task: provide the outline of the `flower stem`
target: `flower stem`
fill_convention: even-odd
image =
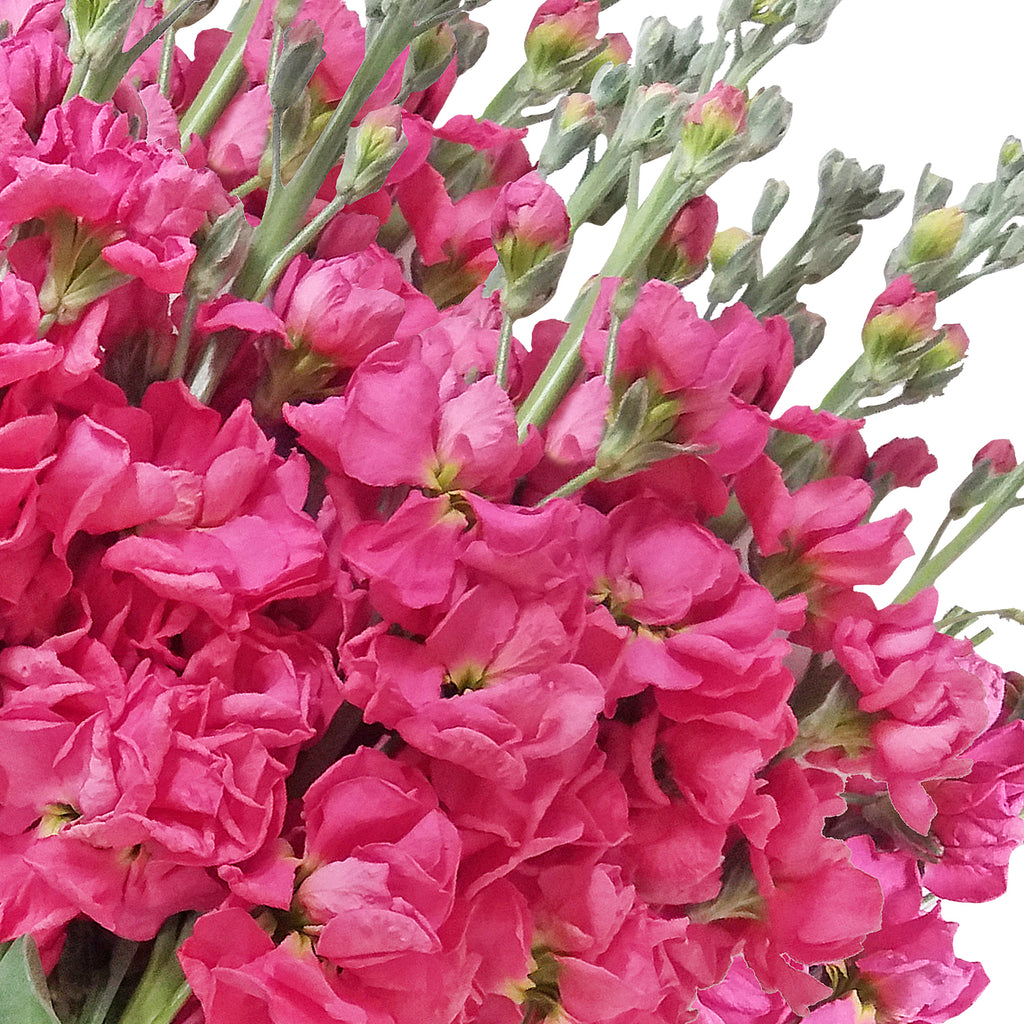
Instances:
[[[259,0],[243,0],[230,26],[232,33],[230,40],[192,103],[179,122],[182,149],[187,149],[192,133],[203,136],[209,132],[238,88],[244,73],[242,57],[246,41],[253,27],[260,5]]]
[[[191,934],[197,914],[191,913],[168,919],[156,937],[146,969],[132,997],[122,1013],[119,1024],[170,1024],[191,994],[191,990],[178,962],[177,951],[181,944]]]
[[[684,203],[700,194],[705,183],[689,175],[677,181],[675,161],[670,160],[635,215],[627,219],[609,257],[597,278],[586,286],[570,312],[569,327],[531,392],[526,397],[518,413],[520,439],[525,438],[529,425],[542,426],[549,418],[576,378],[581,364],[579,348],[585,328],[598,296],[600,280],[607,277],[627,277],[644,260],[675,214]]]
[[[286,262],[280,259],[280,255],[299,229],[311,203],[331,170],[342,156],[350,127],[368,98],[417,31],[408,12],[408,4],[393,4],[367,47],[363,61],[324,129],[288,183],[278,190],[272,203],[268,202],[264,215],[255,232],[248,258],[234,285],[235,293],[243,297],[253,298],[259,289],[267,290],[273,282],[273,277],[266,281],[272,267],[283,268]]]
[[[508,369],[513,327],[515,320],[508,312],[503,310],[503,316],[496,356],[494,373],[497,383],[502,389],[507,391],[508,385]]]
[[[567,497],[577,492],[590,483],[600,479],[601,471],[597,466],[593,466],[574,477],[557,489],[544,497],[537,503],[538,507],[554,499]]]
[[[931,586],[944,571],[972,545],[1011,508],[1015,506],[1018,491],[1024,483],[1024,466],[1006,474],[1000,486],[961,530],[946,546],[918,565],[910,579],[894,600],[897,604],[908,601],[924,588]]]

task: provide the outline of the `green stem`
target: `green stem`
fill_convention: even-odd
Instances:
[[[581,364],[579,348],[586,325],[597,299],[600,280],[609,277],[627,277],[644,260],[679,208],[687,201],[700,194],[707,183],[690,176],[678,181],[675,176],[675,161],[670,160],[647,197],[634,216],[627,219],[611,253],[597,278],[586,286],[570,312],[570,320],[566,332],[534,387],[524,400],[518,414],[520,437],[525,437],[530,424],[540,427],[548,420],[578,374]]]
[[[860,412],[857,408],[860,400],[865,395],[865,385],[859,378],[859,374],[863,361],[863,356],[859,356],[844,373],[826,395],[819,406],[819,410],[824,410],[840,415],[845,415],[850,412]]]
[[[168,380],[183,379],[187,363],[191,340],[198,309],[199,301],[198,295],[192,293],[188,297],[176,344],[168,371]]]
[[[918,568],[928,562],[937,548],[940,541],[945,532],[954,520],[953,512],[949,512],[937,528],[919,561]]]
[[[627,212],[627,217],[635,215],[639,205],[640,174],[643,158],[641,150],[636,150],[631,155],[629,159],[627,198],[626,208]]]
[[[724,32],[720,30],[709,54],[709,58],[704,70],[698,89],[698,96],[705,95],[712,86],[715,73],[719,68],[724,58],[728,43]]]
[[[268,86],[272,83],[275,75],[280,57],[281,45],[284,32],[283,26],[279,23],[275,21],[273,30],[271,43],[266,72],[266,79]]]
[[[260,187],[265,187],[269,184],[259,173],[244,182],[231,191],[229,195],[240,198],[243,198]]]
[[[162,927],[155,940],[146,969],[131,999],[121,1015],[119,1024],[170,1024],[189,997],[191,990],[178,962],[176,954],[180,945],[191,933],[196,914],[187,914],[179,927],[179,918],[171,918]]]
[[[622,323],[622,318],[613,310],[610,321],[603,366],[603,379],[611,390],[614,382],[618,345],[618,337]]]
[[[611,144],[602,155],[587,171],[566,203],[567,212],[574,231],[589,218],[623,175],[625,159],[621,154],[618,146]]]
[[[171,76],[175,46],[175,29],[172,24],[168,29],[163,39],[157,84],[160,92],[165,98],[169,97]]]
[[[114,45],[118,52],[98,61],[90,60],[79,90],[81,95],[96,102],[105,102],[112,97],[119,83],[133,63],[166,32],[173,28],[174,24],[197,0],[182,0],[137,42],[129,50],[121,52],[120,47],[124,41],[124,34]]]
[[[346,196],[337,196],[326,207],[307,224],[299,230],[280,252],[275,255],[255,288],[252,297],[255,301],[261,301],[292,258],[308,246],[326,226],[329,221],[341,210],[348,200]]]
[[[332,169],[343,155],[348,134],[353,121],[384,75],[415,35],[416,27],[412,25],[407,5],[395,4],[388,11],[368,47],[363,61],[324,129],[291,179],[278,192],[273,203],[268,203],[261,221],[256,230],[247,260],[235,283],[235,294],[251,299],[264,284],[272,265],[283,265],[277,257],[299,229],[311,203]]]
[[[601,471],[597,467],[593,466],[577,475],[557,489],[544,497],[537,503],[537,507],[545,504],[549,501],[570,496],[590,483],[600,479]]]
[[[180,120],[181,146],[187,149],[192,133],[203,137],[209,132],[239,87],[244,74],[242,60],[245,44],[252,29],[260,6],[260,0],[243,0],[230,25],[232,36],[196,97]]]
[[[498,386],[507,391],[508,385],[508,369],[513,327],[515,320],[509,313],[503,310],[503,316],[496,356],[494,373]]]
[[[933,584],[944,571],[998,521],[1005,512],[1014,505],[1017,493],[1024,483],[1024,465],[1006,474],[1002,483],[976,514],[947,545],[916,568],[910,579],[894,600],[897,604],[908,601],[921,590]]]
[[[480,118],[500,124],[505,124],[517,116],[524,105],[528,94],[519,87],[521,68],[506,82],[486,107]]]

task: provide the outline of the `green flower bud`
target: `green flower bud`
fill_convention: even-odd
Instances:
[[[285,45],[270,87],[270,97],[273,108],[277,111],[286,110],[299,100],[317,67],[326,55],[323,46],[324,37],[321,29],[312,20],[303,20],[293,29],[289,29]]]
[[[944,258],[953,252],[962,235],[967,215],[957,207],[944,207],[925,214],[917,220],[912,229],[908,253],[909,264],[913,265],[931,260]]]
[[[408,141],[402,130],[401,109],[396,104],[368,113],[359,125],[350,132],[341,169],[337,181],[337,193],[350,202],[379,190],[393,167],[407,146]]]
[[[715,272],[722,270],[738,249],[753,237],[750,233],[739,227],[730,227],[717,232],[712,241],[709,252],[709,257],[712,268]]]

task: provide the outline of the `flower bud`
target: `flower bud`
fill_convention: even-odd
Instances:
[[[492,241],[506,279],[502,287],[502,302],[506,312],[516,318],[530,314],[540,308],[553,295],[568,253],[570,236],[570,222],[561,196],[533,171],[502,187],[495,202],[491,224]]]
[[[580,79],[583,67],[602,45],[597,38],[599,7],[599,0],[547,0],[538,9],[529,26],[524,43],[527,76],[533,89],[543,93],[558,91],[562,88],[573,85]]]
[[[238,203],[218,218],[209,229],[199,247],[196,257],[190,267],[186,278],[185,292],[202,302],[208,302],[222,294],[230,285],[241,269],[249,250],[254,230],[247,220],[242,203]]]
[[[862,340],[865,352],[873,368],[882,369],[895,358],[909,351],[919,349],[937,336],[934,325],[935,315],[936,292],[918,293],[909,275],[903,275],[891,283],[878,297],[872,305],[862,331]]]
[[[679,90],[671,84],[661,82],[638,88],[630,99],[624,112],[617,134],[625,151],[641,148],[647,157],[654,157],[671,151],[678,135],[678,125],[682,117],[682,106]]]
[[[606,65],[621,67],[626,65],[632,55],[632,48],[627,38],[622,33],[609,33],[598,40],[599,49],[584,67],[576,84],[576,88],[582,91],[589,90],[595,76],[600,69]]]
[[[682,135],[682,147],[687,166],[694,167],[724,144],[742,134],[746,130],[747,118],[747,99],[742,90],[720,81],[711,91],[695,100],[686,113]]]
[[[456,42],[457,74],[461,76],[476,65],[486,48],[489,34],[487,26],[464,17],[450,23]]]
[[[715,234],[709,249],[709,255],[711,266],[715,272],[721,271],[741,246],[750,241],[753,236],[745,230],[739,227],[732,227],[719,231]]]
[[[408,56],[404,69],[402,84],[403,94],[409,94],[425,90],[435,83],[454,58],[456,50],[456,38],[452,29],[445,22],[421,33],[409,43]]]
[[[988,499],[998,486],[1002,477],[1017,467],[1017,461],[1012,443],[1006,439],[996,439],[989,442],[978,451],[972,461],[972,469],[964,479],[955,489],[950,498],[950,516],[955,519],[962,518],[972,508],[982,504]]]
[[[912,228],[908,254],[909,264],[913,265],[927,261],[944,258],[953,252],[962,235],[967,215],[957,207],[944,207],[929,212],[920,217]]]
[[[349,202],[378,191],[409,142],[402,131],[401,108],[394,104],[368,113],[356,128],[350,132],[341,169],[337,181],[337,193]]]
[[[696,279],[705,269],[714,236],[718,213],[716,204],[708,195],[702,195],[695,198],[681,208],[652,249],[647,261],[646,269],[648,278],[656,278],[678,286],[682,286]]]
[[[273,108],[278,111],[286,110],[298,101],[316,69],[326,55],[323,48],[324,36],[319,26],[311,20],[303,20],[293,29],[289,29],[285,45],[270,86],[270,97]]]
[[[513,281],[535,266],[551,253],[565,248],[569,240],[570,226],[564,203],[558,193],[533,171],[502,187],[495,202],[491,220],[492,241],[508,280]]]
[[[538,159],[538,168],[546,174],[565,167],[576,155],[586,150],[600,133],[604,125],[604,119],[597,111],[593,98],[585,93],[570,93],[560,99],[551,119],[548,137]]]

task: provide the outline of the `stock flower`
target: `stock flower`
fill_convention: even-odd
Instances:
[[[45,311],[55,313],[58,320],[75,319],[88,302],[128,279],[120,275],[136,276],[158,292],[179,293],[196,250],[189,237],[204,223],[208,215],[226,210],[227,198],[211,172],[191,169],[180,154],[130,138],[126,116],[117,116],[110,106],[101,106],[77,96],[64,107],[57,107],[47,114],[35,152],[12,160],[17,177],[0,192],[0,220],[9,227],[37,218],[47,220],[51,233],[50,272],[43,294]],[[92,240],[91,261],[87,266],[75,248],[76,231],[82,231]]]
[[[718,213],[716,203],[705,194],[686,203],[673,218],[652,250],[647,262],[647,276],[682,286],[699,277],[706,266],[717,223]]]
[[[837,623],[834,644],[836,657],[859,692],[858,708],[869,716],[871,747],[859,758],[860,770],[884,782],[899,816],[914,830],[925,835],[935,814],[935,803],[923,784],[932,780],[957,778],[971,769],[966,751],[992,719],[986,685],[963,659],[969,646],[937,632],[932,625],[938,595],[930,588],[905,604],[891,606],[864,617],[849,617]]]

